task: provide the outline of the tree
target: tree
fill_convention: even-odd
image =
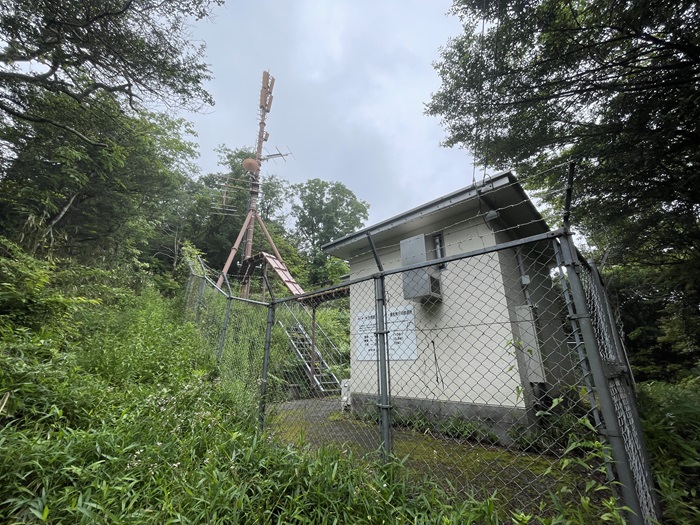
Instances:
[[[212,100],[201,84],[210,77],[207,67],[202,61],[203,47],[194,45],[188,36],[187,23],[189,19],[206,17],[213,5],[223,4],[222,0],[62,0],[12,0],[0,6],[0,111],[9,116],[36,123],[44,122],[67,130],[96,145],[104,144],[81,130],[38,110],[32,103],[37,94],[43,92],[58,94],[72,101],[76,110],[99,104],[107,93],[134,108],[153,100],[170,105],[197,107],[203,102],[211,104]]]
[[[692,357],[700,355],[700,330],[697,322],[700,291],[700,179],[697,172],[700,161],[700,104],[700,22],[695,1],[687,0],[661,4],[642,1],[592,0],[573,2],[562,0],[523,0],[491,2],[456,0],[453,10],[463,22],[464,34],[451,40],[442,52],[442,59],[436,66],[443,83],[426,108],[429,114],[442,116],[448,135],[446,144],[469,147],[484,165],[501,168],[514,165],[531,188],[545,189],[544,198],[557,205],[552,190],[561,187],[561,171],[549,169],[570,158],[579,161],[574,197],[574,220],[593,245],[609,253],[611,263],[649,269],[656,293],[667,298],[658,327],[674,348]]]
[[[355,231],[363,226],[368,217],[369,204],[357,198],[353,192],[340,182],[329,182],[318,179],[310,179],[305,183],[292,186],[298,200],[292,206],[292,216],[295,221],[295,229],[303,251],[306,255],[311,266],[309,274],[311,285],[326,284],[337,279],[340,273],[337,264],[329,264],[329,258],[321,249],[322,245]]]
[[[288,204],[290,200],[290,186],[289,182],[274,174],[262,175],[261,186],[261,193],[258,208],[260,215],[264,221],[273,221],[283,227],[287,217]]]
[[[0,174],[0,232],[33,251],[47,251],[76,257],[87,262],[101,259],[112,261],[139,255],[154,235],[172,198],[194,169],[191,161],[196,155],[194,145],[181,137],[187,128],[182,121],[169,119],[161,115],[141,113],[137,118],[124,115],[110,97],[100,101],[100,109],[87,108],[79,113],[67,99],[56,94],[44,93],[34,98],[33,105],[52,118],[84,129],[104,143],[106,147],[95,146],[64,130],[46,123],[22,122],[17,126],[2,128],[1,133],[12,154]]]
[[[320,248],[324,244],[355,231],[363,226],[368,217],[369,204],[357,198],[353,192],[340,182],[328,182],[317,178],[309,180],[305,183],[294,185],[293,189],[299,202],[292,205],[292,215],[295,221],[296,230],[300,237],[304,247],[307,251],[314,247]]]

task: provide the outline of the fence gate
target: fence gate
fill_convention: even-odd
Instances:
[[[653,490],[653,483],[649,461],[645,447],[637,408],[631,371],[617,327],[614,314],[608,299],[599,273],[593,261],[582,262],[568,237],[562,237],[560,255],[569,275],[567,295],[572,297],[573,307],[570,317],[575,320],[583,334],[602,409],[605,414],[605,424],[600,429],[601,435],[609,441],[613,451],[613,457],[625,504],[631,508],[638,518],[633,518],[632,522],[649,523],[658,520],[660,516]]]

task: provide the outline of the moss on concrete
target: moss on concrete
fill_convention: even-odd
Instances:
[[[549,499],[549,494],[559,492],[562,488],[570,489],[569,496],[572,502],[578,498],[577,485],[585,485],[586,479],[573,470],[561,471],[557,458],[541,454],[530,454],[511,448],[466,440],[448,438],[444,435],[401,428],[393,430],[394,444],[392,453],[409,470],[409,479],[418,482],[427,478],[458,498],[470,493],[476,497],[489,497],[494,495],[504,508],[516,511],[537,511],[541,501]],[[269,421],[270,433],[281,442],[318,447],[331,445],[345,451],[349,450],[359,457],[377,452],[381,444],[378,424],[360,420],[338,409],[328,410],[317,404],[318,400],[309,400],[306,405],[300,402],[280,409]]]

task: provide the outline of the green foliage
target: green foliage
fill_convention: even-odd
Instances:
[[[566,395],[552,399],[550,404],[535,412],[536,424],[525,427],[520,425],[514,426],[508,433],[515,446],[526,452],[543,452],[561,455],[563,450],[571,453],[573,443],[589,443],[597,440],[597,432],[590,422],[591,413],[588,400],[584,399],[585,394],[574,388]]]
[[[174,0],[166,3],[150,0],[134,0],[126,3],[115,0],[70,0],[59,3],[41,0],[16,0],[4,3],[0,19],[0,30],[4,37],[0,49],[0,81],[2,88],[0,111],[7,115],[30,122],[44,122],[93,144],[101,144],[99,137],[82,128],[71,125],[44,113],[32,104],[32,97],[38,93],[55,93],[72,105],[74,111],[100,107],[105,95],[119,100],[124,109],[135,107],[144,102],[156,100],[167,104],[198,108],[202,102],[214,103],[202,85],[210,76],[207,67],[202,61],[202,47],[192,43],[187,30],[188,20],[204,18],[220,0]]]
[[[464,33],[448,42],[436,67],[443,82],[428,106],[428,113],[441,116],[448,132],[446,144],[466,146],[486,167],[516,168],[521,177],[546,202],[561,210],[565,169],[553,169],[571,158],[578,162],[572,202],[574,224],[600,252],[607,252],[609,264],[629,266],[642,278],[639,285],[626,280],[629,294],[650,301],[643,308],[657,313],[626,327],[632,333],[642,329],[648,346],[636,349],[643,355],[660,354],[660,361],[670,363],[670,370],[645,368],[649,378],[677,378],[676,364],[685,365],[691,353],[698,357],[700,337],[698,259],[700,190],[696,168],[700,160],[698,78],[700,67],[700,27],[694,0],[685,0],[652,6],[646,1],[587,0],[576,2],[553,0],[483,2],[479,0],[455,0],[453,10],[463,23]]]
[[[655,382],[640,384],[638,389],[641,414],[644,432],[658,491],[664,508],[664,523],[689,525],[699,523],[700,510],[698,486],[700,488],[700,381],[697,377],[674,384]]]
[[[53,286],[56,276],[54,263],[38,260],[28,255],[4,237],[0,236],[0,341],[4,342],[8,351],[21,353],[29,341],[38,341],[40,348],[46,348],[48,341],[52,341],[57,345],[54,349],[58,350],[73,336],[77,335],[77,328],[71,317],[82,305],[97,304],[97,300],[70,294],[65,294]]]
[[[149,384],[183,380],[179,374],[191,375],[191,370],[205,369],[207,364],[199,348],[194,325],[182,324],[172,319],[170,307],[160,299],[154,289],[148,288],[139,296],[124,297],[106,311],[102,309],[93,309],[83,312],[81,322],[93,329],[84,336],[82,343],[84,348],[80,356],[80,364],[86,370],[99,376],[113,385],[145,383]]]
[[[337,282],[338,278],[346,272],[343,265],[332,261],[321,249],[324,244],[355,231],[363,226],[368,217],[369,204],[357,198],[354,193],[341,183],[324,181],[320,179],[310,179],[306,183],[294,185],[293,189],[298,199],[292,206],[292,216],[295,222],[295,228],[302,250],[306,255],[311,267],[309,278],[311,285],[325,285]]]
[[[446,417],[439,418],[423,411],[405,410],[398,409],[394,411],[392,420],[395,426],[411,429],[423,433],[429,433],[434,436],[441,436],[458,440],[463,440],[486,444],[493,444],[498,443],[498,438],[488,427],[484,422],[470,419],[456,414]],[[368,417],[370,411],[366,411],[364,417]]]
[[[673,275],[682,268],[651,267],[631,264],[626,266],[617,265],[606,269],[606,279],[610,284],[608,293],[618,301],[622,324],[626,332],[626,346],[635,377],[639,381],[659,380],[668,381],[678,381],[685,377],[700,375],[700,347],[695,335],[699,333],[696,325],[700,317],[690,310],[692,301],[696,301],[691,290],[695,277],[688,275],[684,278],[688,293],[677,293],[675,289],[679,275]]]
[[[292,205],[292,214],[296,223],[295,227],[301,239],[305,244],[307,251],[312,247],[320,248],[324,244],[359,229],[367,219],[369,205],[365,202],[357,199],[353,192],[339,182],[329,182],[318,179],[311,179],[304,183],[295,185],[294,190],[300,202]]]
[[[591,523],[611,523],[622,525],[627,523],[626,514],[631,510],[619,502],[607,481],[605,461],[610,458],[610,450],[599,439],[583,440],[573,437],[556,467],[563,472],[573,471],[577,477],[586,479],[577,501],[571,497],[575,492],[568,486],[561,487],[554,493],[550,495],[555,513],[554,517],[538,518],[536,522],[545,525],[553,525],[557,523],[584,525]],[[582,434],[594,428],[588,420],[584,419],[579,421],[580,430],[574,434]],[[547,503],[540,503],[541,511],[548,507]]]
[[[123,115],[115,103],[105,100],[100,110],[75,111],[59,97],[47,95],[33,102],[56,118],[99,134],[108,147],[95,147],[44,123],[25,124],[19,127],[0,129],[13,153],[4,169],[0,170],[0,231],[33,253],[47,253],[72,257],[86,263],[99,262],[106,266],[145,258],[150,242],[155,245],[151,250],[156,253],[158,245],[172,246],[182,242],[180,238],[164,240],[170,206],[192,170],[191,160],[196,155],[194,145],[183,138],[188,129],[183,122],[152,114]]]

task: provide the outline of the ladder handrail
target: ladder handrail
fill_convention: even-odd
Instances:
[[[299,322],[290,328],[285,327],[281,320],[277,321],[283,329],[298,356],[302,361],[311,379],[321,391],[325,392],[327,387],[323,383],[331,383],[335,387],[331,390],[336,390],[340,391],[340,383],[337,377],[331,370],[321,354],[311,340],[303,326]],[[296,342],[292,336],[291,332],[292,328],[299,330],[303,337],[303,341],[310,347],[309,356],[313,355],[318,357],[317,368],[317,373],[313,370],[309,362],[304,356],[298,347]],[[323,375],[330,375],[331,381],[321,381]]]
[[[338,364],[341,364],[343,357],[340,351],[330,338],[318,323],[316,323],[317,331],[322,335],[324,342],[324,346],[330,345],[330,348],[336,353],[337,359]],[[303,327],[303,325],[292,309],[286,301],[284,304],[288,311],[291,315],[295,322]],[[307,306],[302,305],[303,310],[304,310],[309,318],[312,318]],[[318,352],[318,343],[316,346]]]

